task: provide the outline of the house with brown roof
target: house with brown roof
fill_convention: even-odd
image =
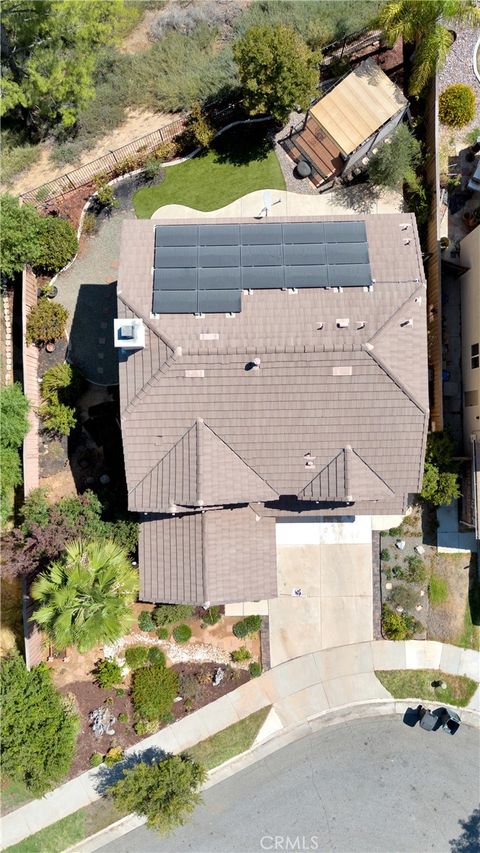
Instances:
[[[331,179],[338,176],[348,177],[368,165],[369,156],[377,150],[379,145],[387,141],[408,110],[408,102],[401,90],[371,58],[361,63],[318,100],[307,112],[302,126],[282,142],[286,151],[297,165],[303,159],[311,168],[311,179],[316,186],[320,187]]]
[[[121,419],[129,508],[141,514],[140,550],[141,600],[154,602],[223,603],[270,599],[277,594],[275,520],[307,520],[404,514],[409,494],[420,491],[429,414],[428,394],[425,279],[415,217],[408,214],[284,218],[242,221],[213,219],[123,222],[114,337],[119,357]]]

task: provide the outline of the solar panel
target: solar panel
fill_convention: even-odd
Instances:
[[[328,243],[326,246],[327,259],[329,264],[361,264],[368,263],[368,249],[366,243]]]
[[[197,313],[197,290],[181,291],[171,291],[163,290],[161,291],[155,291],[153,295],[153,313],[157,314],[166,313]]]
[[[241,292],[234,290],[202,290],[198,292],[198,312],[203,313],[228,313],[232,312],[237,313],[241,311]]]
[[[366,231],[364,222],[354,222],[339,221],[335,222],[324,222],[325,232],[325,242],[366,242]]]
[[[367,286],[372,284],[370,268],[370,264],[342,264],[340,265],[332,265],[328,267],[329,277],[331,286]]]
[[[269,222],[264,220],[258,223],[181,225],[160,225],[155,227],[155,242],[153,284],[155,313],[194,313],[237,312],[241,310],[241,289],[263,289],[365,286],[372,283],[365,223],[357,221],[305,222]]]
[[[154,290],[197,290],[197,270],[193,268],[184,269],[180,268],[176,269],[154,269]]]
[[[197,246],[197,226],[191,225],[173,225],[167,226],[164,225],[155,227],[155,246]]]

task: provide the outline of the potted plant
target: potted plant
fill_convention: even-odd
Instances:
[[[54,299],[58,294],[58,288],[50,282],[46,282],[37,292],[37,296],[40,298],[45,297],[49,299]]]
[[[442,251],[448,248],[449,244],[449,238],[445,236],[444,236],[440,238],[440,247]]]
[[[66,324],[68,317],[68,311],[64,306],[58,303],[53,303],[43,296],[30,310],[27,318],[26,331],[26,340],[27,344],[35,344],[38,346],[44,346],[49,353],[55,350],[55,341],[64,337],[66,329]]]

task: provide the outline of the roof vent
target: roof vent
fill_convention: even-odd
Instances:
[[[357,321],[356,326],[356,331],[364,329],[366,326],[366,321]]]
[[[414,301],[415,301],[416,304],[421,305],[422,303],[422,298],[421,296],[417,296]]]
[[[404,246],[408,246],[409,245],[411,241],[410,238],[403,238],[403,242],[402,240]]]
[[[315,468],[315,463],[316,457],[312,455],[310,451],[304,454],[305,469],[306,468]]]
[[[195,311],[194,316],[197,319],[201,319],[205,317],[205,314],[200,312],[196,312]]]
[[[204,378],[205,372],[203,369],[186,369],[185,372],[185,378]]]
[[[336,320],[337,329],[338,328],[348,328],[349,326],[349,319],[347,318],[341,318]]]
[[[167,512],[174,514],[177,512],[177,507],[176,505],[172,500],[167,507]]]
[[[324,324],[323,322],[319,322],[317,325],[317,330],[323,330],[324,328]]]
[[[413,320],[414,319],[411,318],[401,321],[400,325],[404,328],[409,327],[413,327]]]
[[[236,314],[235,312],[229,312],[225,314],[226,319],[227,318],[235,318]]]
[[[298,289],[294,287],[288,289],[289,294],[298,294]]]
[[[337,376],[352,376],[352,365],[345,366],[341,366],[337,366],[332,368],[332,375]]]
[[[145,327],[142,319],[138,318],[130,319],[114,319],[114,344],[115,348],[130,349],[143,349],[145,346]]]
[[[261,358],[257,357],[245,365],[245,370],[248,371],[259,371],[261,363]]]
[[[410,223],[400,223],[400,226],[399,226],[402,231],[406,231],[410,226]]]
[[[211,340],[218,340],[219,338],[219,333],[200,333],[200,337],[199,335],[200,340],[208,341]]]

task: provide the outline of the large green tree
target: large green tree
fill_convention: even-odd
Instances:
[[[25,784],[34,796],[41,796],[68,772],[72,760],[78,728],[77,718],[67,707],[64,699],[53,686],[50,672],[44,664],[34,667],[29,673],[19,655],[2,660],[0,688],[1,703],[0,730],[0,753],[3,773],[10,778]]]
[[[151,764],[142,762],[124,771],[123,778],[111,787],[109,792],[118,808],[127,812],[134,812],[147,818],[147,825],[153,829],[165,833],[184,823],[187,816],[193,811],[200,801],[199,789],[206,777],[205,769],[187,755],[175,755]]]
[[[38,605],[34,613],[34,619],[45,631],[59,649],[74,645],[82,654],[97,644],[113,642],[128,631],[133,621],[132,605],[138,590],[138,573],[132,567],[125,550],[109,540],[93,540],[89,542],[78,540],[67,545],[64,558],[53,562],[48,569],[40,574],[31,587],[31,596]]]
[[[400,36],[406,44],[408,53],[415,48],[408,92],[412,95],[419,95],[427,83],[444,64],[452,42],[452,36],[448,29],[454,27],[456,22],[471,23],[480,23],[480,12],[474,0],[400,0],[394,0],[384,5],[378,16],[378,24],[383,31],[384,37],[388,45],[392,46]]]
[[[311,50],[297,33],[288,27],[281,25],[276,27],[264,26],[253,26],[245,34],[234,46],[234,57],[238,67],[240,81],[243,92],[244,104],[251,115],[262,114],[271,115],[279,121],[285,121],[295,106],[306,109],[315,96],[319,79],[318,65],[321,57],[319,53]]]
[[[138,9],[124,4],[124,0],[5,0],[2,4],[1,41],[2,51],[2,115],[20,109],[30,126],[41,130],[59,122],[68,127],[75,123],[79,109],[94,96],[93,75],[98,50],[115,42],[123,33],[127,24],[138,16]]]
[[[461,496],[458,477],[458,464],[453,455],[454,449],[453,440],[447,431],[437,433],[430,433],[427,439],[424,473],[421,496],[435,506],[447,505]]]
[[[368,170],[370,178],[374,184],[391,189],[401,189],[404,183],[414,189],[417,184],[417,178],[415,170],[420,161],[421,155],[421,148],[420,143],[405,124],[400,124],[391,138],[390,144],[384,143],[380,146],[377,154],[372,157]]]
[[[78,243],[75,232],[70,222],[58,217],[41,215],[32,205],[26,204],[20,205],[17,199],[7,193],[0,196],[0,227],[2,238],[0,245],[0,270],[3,278],[9,280],[22,270],[26,263],[45,273],[53,274],[61,269],[76,254]]]

